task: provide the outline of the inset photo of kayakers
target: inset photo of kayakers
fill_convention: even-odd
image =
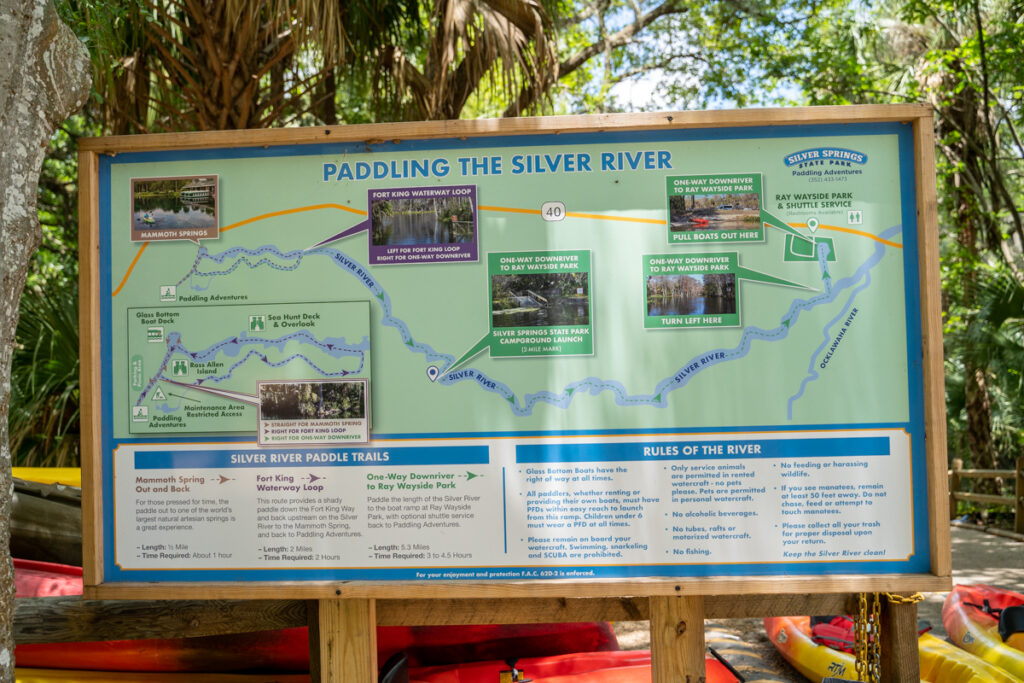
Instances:
[[[132,178],[131,183],[131,241],[185,240],[214,239],[219,236],[219,191],[217,175],[152,178]]]

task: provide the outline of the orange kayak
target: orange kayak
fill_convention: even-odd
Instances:
[[[855,659],[853,655],[816,643],[811,636],[810,617],[773,617],[764,619],[766,631],[771,642],[781,655],[805,677],[817,683],[828,677],[856,679]],[[997,668],[928,633],[919,635],[919,660],[921,680],[928,683],[1019,683],[1016,679]]]
[[[1024,631],[1013,632],[1018,628],[1024,628],[1024,597],[1021,593],[986,585],[957,585],[948,595],[942,608],[942,621],[951,641],[979,658],[1000,668],[1020,679],[1024,679]],[[1000,633],[1000,616],[1004,625],[1005,640]]]
[[[650,683],[652,676],[650,650],[567,654],[551,657],[522,659],[515,662],[516,669],[522,672],[522,677],[535,683]],[[509,664],[500,660],[436,667],[410,669],[410,683],[494,683],[499,680],[499,672],[511,670]],[[706,660],[706,683],[734,683],[738,680],[724,665],[709,656]]]

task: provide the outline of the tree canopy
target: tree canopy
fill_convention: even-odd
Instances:
[[[1024,272],[1022,101],[1024,97],[1024,3],[1019,0],[875,0],[861,4],[830,0],[727,0],[712,4],[686,0],[366,0],[360,3],[314,0],[58,0],[59,12],[91,48],[95,85],[85,115],[67,121],[52,142],[40,186],[41,216],[48,235],[29,284],[65,288],[75,274],[74,141],[79,135],[537,114],[787,104],[922,102],[935,107],[940,211],[950,453],[981,466],[1005,465],[1020,448],[1024,406],[1024,332],[1019,303]]]

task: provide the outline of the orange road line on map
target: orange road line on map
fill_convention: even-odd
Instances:
[[[220,229],[220,233],[251,223],[269,218],[313,210],[332,208],[350,212],[362,216],[367,216],[367,211],[333,203],[327,203],[279,211],[260,215],[231,224]],[[112,293],[112,297],[117,296],[126,283],[147,246],[150,242],[143,242],[117,288]]]
[[[367,211],[338,204],[328,203],[308,206],[285,210],[264,214],[235,223],[221,228],[219,232],[224,232],[256,221],[279,216],[319,209],[332,208],[350,212],[362,216],[367,216]]]
[[[886,245],[901,249],[904,248],[902,244],[890,241],[873,234],[849,228],[842,227],[823,224],[819,224],[818,228],[828,230],[842,232],[868,238]],[[806,228],[806,223],[790,223],[792,227]]]
[[[329,203],[301,207],[264,214],[231,224],[220,229],[221,233],[261,220],[284,215],[328,208],[333,208],[364,216],[368,215],[366,211],[338,204]],[[667,222],[659,219],[566,212],[566,217],[572,217],[663,225]],[[868,238],[886,245],[902,249],[903,245],[866,232],[844,227],[820,224],[818,228],[846,233]],[[479,210],[536,215],[541,215],[541,210],[510,207],[501,207],[478,205]],[[125,285],[149,242],[143,242],[117,288],[112,293],[112,297],[117,295]],[[806,223],[791,223],[792,227],[806,228]]]
[[[139,260],[143,252],[149,244],[149,242],[143,242],[140,246],[134,258],[128,268],[121,282],[113,292],[112,297],[117,295],[126,283],[129,276]]]
[[[537,209],[528,209],[509,207],[499,207],[479,205],[478,208],[481,210],[514,213],[526,214],[541,215],[541,210]]]
[[[666,220],[620,216],[582,213],[574,212],[566,212],[565,216],[570,217],[629,222],[633,222],[649,224],[666,225]],[[537,215],[541,215],[541,210],[537,209],[527,209],[511,207],[481,206],[477,207],[481,210],[514,213]]]

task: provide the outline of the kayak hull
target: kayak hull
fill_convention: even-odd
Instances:
[[[528,658],[517,660],[516,667],[526,678],[536,683],[650,683],[652,677],[650,650],[580,653],[541,658]],[[494,683],[499,680],[499,672],[509,670],[509,663],[499,660],[447,666],[410,669],[410,683]],[[716,660],[709,658],[706,662],[706,683],[734,683],[738,680],[726,667]]]
[[[650,651],[645,650],[571,654],[542,658],[528,658],[517,661],[517,666],[533,683],[649,683],[651,679]],[[15,676],[16,683],[185,683],[196,680],[194,673],[148,673],[22,668],[18,667]],[[410,668],[409,683],[494,683],[499,680],[498,673],[510,669],[505,661],[497,660],[458,665]],[[310,683],[309,674],[204,674],[202,681],[209,683]],[[707,659],[706,683],[735,683],[737,679],[717,660]]]
[[[1004,642],[998,631],[998,619],[985,612],[984,605],[987,601],[991,608],[996,609],[1024,605],[1024,594],[981,584],[972,586],[958,585],[948,594],[942,609],[942,621],[951,641],[973,655],[1002,669],[1020,679],[1024,679],[1024,634],[1016,634]]]
[[[765,626],[769,639],[782,656],[804,676],[816,683],[829,676],[854,680],[856,676],[855,658],[852,654],[836,650],[814,642],[811,637],[810,618],[806,617],[774,617],[765,619]],[[928,633],[919,636],[919,663],[921,680],[930,683],[1018,683],[1016,679],[994,666],[983,661]]]

